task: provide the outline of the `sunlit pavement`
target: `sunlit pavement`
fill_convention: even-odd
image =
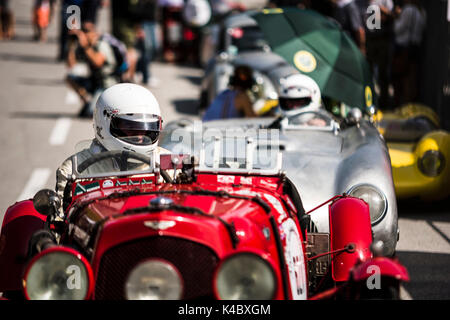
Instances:
[[[16,40],[0,43],[0,144],[2,148],[0,163],[1,184],[0,189],[0,217],[1,221],[6,208],[17,200],[32,197],[37,190],[44,187],[53,188],[55,184],[55,171],[62,161],[73,153],[77,142],[93,138],[92,121],[76,118],[81,104],[65,85],[63,79],[66,71],[64,63],[56,63],[58,11],[49,30],[49,41],[45,43],[32,42],[31,10],[32,0],[16,0],[10,2],[16,16]],[[419,206],[401,205],[399,214],[400,238],[397,249],[397,255],[407,267],[411,277],[411,282],[403,286],[402,297],[406,299],[450,299],[450,204],[441,204],[439,209],[434,203]],[[151,89],[160,103],[165,123],[181,117],[193,119],[198,118],[196,111],[199,84],[202,74],[202,70],[191,67],[170,65],[156,62],[151,65],[151,72],[159,81],[158,86]],[[100,13],[100,29],[108,30],[108,10],[102,9]]]

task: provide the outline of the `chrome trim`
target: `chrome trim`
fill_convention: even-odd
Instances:
[[[361,187],[368,187],[372,188],[379,193],[384,201],[384,210],[380,217],[374,221],[373,222],[371,217],[371,225],[373,226],[379,223],[385,217],[388,210],[388,203],[386,195],[378,188],[375,186],[371,184],[366,183],[363,183],[352,186],[346,193],[352,197],[351,193],[357,189]]]

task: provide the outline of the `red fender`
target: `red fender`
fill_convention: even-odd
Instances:
[[[360,264],[353,268],[352,273],[352,278],[357,282],[362,281],[366,281],[370,276],[374,274],[375,270],[379,272],[381,276],[393,278],[399,281],[409,281],[409,275],[407,269],[401,264],[397,261],[389,258],[383,257],[376,257]],[[375,265],[376,269],[373,268]]]
[[[330,237],[331,241],[331,251],[343,249],[350,244],[355,244],[355,251],[351,253],[349,252],[341,252],[334,254],[332,262],[332,274],[333,280],[337,282],[342,281],[347,281],[349,277],[351,269],[360,261],[364,261],[372,257],[370,246],[372,242],[372,234],[370,217],[368,204],[360,199],[352,197],[345,197],[339,199],[330,205],[329,210]]]
[[[34,208],[32,200],[25,200],[17,203],[8,208],[5,214],[0,236],[0,292],[7,291],[22,290],[22,275],[28,251],[28,245],[31,235],[36,231],[44,227],[46,216],[39,214]]]

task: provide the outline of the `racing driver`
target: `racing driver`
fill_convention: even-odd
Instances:
[[[282,115],[286,118],[292,118],[298,124],[321,127],[326,125],[326,121],[324,121],[320,115],[321,112],[325,111],[321,102],[321,94],[319,86],[311,77],[301,74],[293,74],[281,79],[280,78],[279,97],[279,107]],[[296,118],[296,115],[302,114],[302,113],[306,115],[301,118]]]
[[[127,151],[140,153],[151,158],[155,154],[155,159],[159,159],[159,154],[170,152],[158,146],[158,141],[162,125],[162,121],[159,103],[149,90],[141,86],[130,83],[120,83],[110,87],[101,94],[96,104],[93,117],[95,137],[88,148],[76,153],[78,164],[99,153],[109,151]],[[63,198],[64,190],[68,180],[72,174],[72,157],[68,157],[57,170],[56,185],[56,191]],[[117,163],[112,160],[95,163],[86,169],[88,173],[117,171]]]

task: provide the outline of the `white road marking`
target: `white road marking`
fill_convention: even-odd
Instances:
[[[400,285],[400,299],[403,300],[413,300],[413,299],[409,292],[405,289],[403,285]]]
[[[58,145],[62,145],[64,144],[70,128],[71,124],[71,120],[72,119],[63,117],[57,120],[49,139],[49,143],[54,146]]]
[[[19,201],[32,198],[35,194],[38,191],[43,188],[46,184],[49,177],[52,171],[48,168],[37,168],[33,170],[33,171],[30,178],[27,183],[25,187],[20,195],[17,199],[17,201]]]
[[[65,98],[65,104],[67,105],[71,105],[80,104],[81,102],[80,98],[78,97],[76,93],[72,91],[68,91]]]
[[[450,246],[448,241],[450,228],[450,222],[432,222],[422,219],[415,220],[411,219],[399,218],[400,240],[397,244],[396,251],[408,251],[445,254],[450,254]]]

